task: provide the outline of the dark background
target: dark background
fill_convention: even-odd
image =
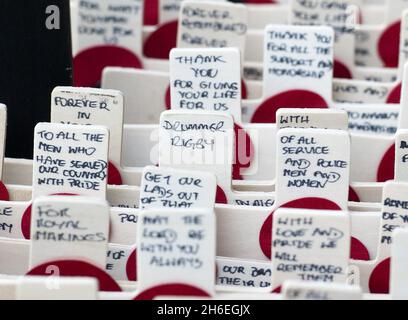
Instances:
[[[7,104],[8,116],[6,155],[10,157],[32,159],[34,128],[38,122],[50,122],[50,99],[52,90],[57,85],[72,85],[72,61],[69,10],[69,0],[0,0],[0,103]],[[57,5],[60,10],[60,30],[48,30],[45,23],[48,16],[45,9],[50,5]]]

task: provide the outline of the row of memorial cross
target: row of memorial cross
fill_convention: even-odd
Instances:
[[[155,299],[181,297],[208,299],[371,299],[382,293],[386,299],[408,299],[408,189],[408,65],[404,65],[408,50],[408,0],[376,1],[349,0],[279,1],[273,4],[234,4],[226,1],[160,0],[156,25],[143,25],[143,0],[72,0],[71,11],[74,87],[56,86],[50,97],[51,123],[38,123],[34,130],[34,160],[4,158],[7,116],[6,106],[0,104],[0,299]]]

